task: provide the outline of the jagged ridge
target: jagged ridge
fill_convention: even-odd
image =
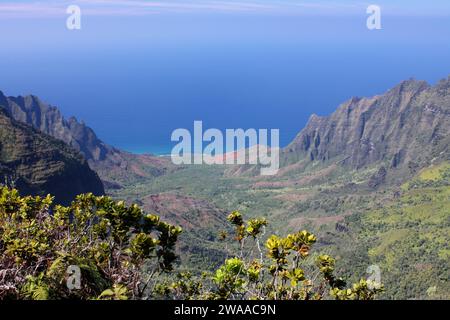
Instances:
[[[66,204],[73,200],[76,195],[91,192],[97,195],[104,194],[103,184],[97,174],[89,168],[87,163],[80,154],[62,142],[48,135],[42,133],[25,124],[20,123],[9,117],[6,111],[1,105],[2,101],[0,101],[0,175],[1,183],[18,188],[22,195],[39,195],[44,196],[50,193],[55,196],[56,202]]]
[[[146,178],[163,174],[171,167],[170,162],[165,159],[149,155],[135,155],[115,148],[105,143],[98,138],[93,130],[82,122],[73,117],[66,120],[58,109],[41,101],[38,97],[32,95],[15,97],[6,97],[0,90],[0,105],[4,105],[11,117],[20,122],[30,125],[39,130],[51,136],[64,142],[81,153],[88,162],[90,167],[97,172],[105,183],[106,187],[120,187],[120,184],[142,177]]]
[[[384,162],[390,167],[397,168],[408,166],[412,168],[419,167],[434,158],[448,158],[450,141],[450,78],[440,81],[434,88],[423,81],[409,80],[403,82],[384,94],[370,98],[353,98],[341,105],[334,113],[327,117],[311,116],[307,125],[298,135],[289,146],[284,149],[282,155],[282,161],[285,165],[294,163],[302,160],[307,162],[316,161],[326,162],[333,161],[343,165],[358,169],[377,162]]]

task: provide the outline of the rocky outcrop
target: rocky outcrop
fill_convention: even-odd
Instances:
[[[334,113],[327,117],[311,116],[307,125],[298,135],[290,145],[283,150],[281,163],[290,164],[300,161],[313,162],[311,161],[331,162],[357,169],[379,162],[389,168],[417,167],[434,159],[449,157],[450,135],[450,78],[441,81],[435,86],[431,86],[423,81],[409,80],[401,83],[384,94],[370,98],[353,98],[341,105]],[[372,181],[376,184],[381,181],[379,176]]]
[[[12,119],[1,105],[6,102],[0,97],[0,183],[15,187],[24,195],[39,195],[44,196],[52,193],[57,203],[67,204],[74,199],[76,195],[91,192],[97,195],[104,195],[103,185],[97,174],[89,168],[87,163],[80,154],[62,142],[29,126]]]
[[[169,160],[149,155],[136,155],[122,151],[105,143],[98,138],[93,130],[82,122],[73,117],[66,120],[58,109],[41,101],[38,97],[32,95],[15,97],[7,97],[0,91],[0,105],[4,105],[7,111],[11,117],[18,121],[29,125],[51,136],[64,142],[81,153],[88,162],[89,166],[98,173],[107,186],[120,187],[121,184],[141,178],[146,178],[163,174],[172,167]]]
[[[4,97],[0,91],[0,96],[3,96],[3,100],[8,101],[5,105],[11,117],[20,122],[30,125],[39,130],[47,134],[64,142],[80,152],[88,160],[98,161],[106,159],[110,153],[114,153],[114,149],[99,140],[91,128],[87,127],[84,123],[80,123],[73,117],[66,120],[57,108],[44,103],[37,97],[32,95],[23,97]]]
[[[377,172],[371,176],[368,182],[368,186],[373,189],[375,189],[385,183],[386,179],[387,171],[385,167],[383,166],[381,166]]]

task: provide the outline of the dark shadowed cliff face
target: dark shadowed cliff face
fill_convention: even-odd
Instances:
[[[146,178],[163,174],[171,167],[171,163],[166,159],[161,158],[148,155],[134,155],[115,148],[105,143],[98,138],[93,130],[84,124],[79,122],[73,117],[66,120],[57,108],[49,105],[41,101],[35,96],[6,97],[0,91],[0,105],[4,105],[11,117],[18,121],[29,125],[57,139],[61,140],[82,154],[87,161],[90,167],[97,172],[104,182],[107,187],[118,187],[129,180],[139,179],[140,177]]]
[[[14,186],[24,195],[43,195],[50,194],[54,195],[58,203],[67,204],[79,194],[91,192],[97,195],[104,194],[103,184],[97,174],[89,168],[87,163],[80,154],[62,142],[29,126],[10,118],[5,110],[0,105],[0,183]],[[0,104],[2,103],[0,96]]]
[[[283,152],[282,157],[283,164],[289,164],[299,161],[318,161],[325,162],[330,161],[357,169],[374,163],[381,162],[388,168],[413,167],[422,165],[434,159],[449,158],[450,134],[450,77],[431,87],[426,82],[411,80],[403,82],[383,95],[376,96],[371,98],[353,98],[343,104],[331,115],[327,117],[311,116],[309,123]]]

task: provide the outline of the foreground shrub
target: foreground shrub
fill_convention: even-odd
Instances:
[[[78,196],[69,207],[52,206],[52,197],[20,197],[17,191],[0,187],[0,299],[114,299],[143,298],[148,286],[157,274],[171,271],[175,257],[174,248],[181,229],[161,221],[157,215],[146,215],[135,205],[127,206],[122,202],[116,202],[108,197],[96,197],[91,194]]]
[[[315,236],[306,231],[302,231],[282,237],[274,235],[264,238],[267,222],[264,218],[245,221],[239,212],[233,212],[227,218],[234,227],[237,252],[213,273],[204,272],[195,276],[191,272],[173,273],[173,266],[176,259],[175,247],[181,228],[168,224],[155,215],[146,214],[136,205],[127,206],[124,202],[116,202],[108,197],[97,197],[90,194],[78,196],[69,207],[53,206],[51,197],[20,197],[16,190],[0,188],[0,299],[97,299],[114,300],[137,299],[254,299],[303,300],[331,298],[342,299],[373,299],[382,289],[381,284],[363,280],[348,288],[344,280],[335,276],[335,260],[328,255],[310,255],[311,249],[316,240]],[[227,242],[228,235],[221,232],[221,239]]]
[[[268,299],[285,300],[315,300],[329,298],[333,298],[341,300],[371,300],[384,289],[382,285],[369,280],[362,279],[357,283],[348,288],[344,279],[335,276],[335,259],[328,255],[315,255],[312,262],[310,252],[317,238],[305,230],[282,237],[271,235],[265,242],[265,252],[261,247],[261,243],[267,223],[266,219],[252,219],[246,222],[237,210],[228,216],[228,220],[234,225],[236,233],[235,238],[239,249],[235,256],[226,260],[224,264],[212,274],[205,274],[199,280],[188,273],[181,273],[175,282],[167,282],[158,286],[159,293],[166,298],[189,299],[253,299],[264,300]],[[245,247],[246,242],[253,242],[254,248]],[[222,232],[221,236],[224,241],[227,235]]]

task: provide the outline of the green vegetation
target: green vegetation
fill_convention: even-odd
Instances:
[[[91,194],[77,196],[70,207],[52,206],[52,197],[20,197],[17,191],[0,188],[0,275],[0,299],[106,299],[141,298],[145,296],[147,286],[152,280],[153,275],[171,271],[175,258],[174,247],[181,229],[161,221],[159,217],[154,215],[144,215],[140,208],[134,205],[128,207],[122,202],[115,202],[107,197],[96,197]],[[80,271],[81,285],[74,291],[67,285],[70,281],[69,273],[71,269]],[[142,272],[145,266],[146,278]]]
[[[245,221],[238,211],[232,213],[227,217],[235,229],[238,252],[211,274],[205,273],[200,277],[184,272],[174,275],[175,246],[182,229],[160,220],[159,216],[144,213],[137,205],[126,206],[122,201],[116,202],[108,197],[96,197],[91,194],[78,196],[69,207],[53,206],[51,197],[20,197],[17,191],[2,187],[0,193],[0,299],[102,299],[111,300],[165,298],[196,299],[320,299],[332,297],[339,299],[372,299],[383,290],[381,284],[363,279],[348,289],[344,280],[335,276],[335,260],[327,255],[315,255],[315,273],[309,260],[311,247],[317,240],[315,236],[304,230],[282,238],[272,234],[265,243],[267,251],[265,255],[260,244],[264,237],[267,221],[262,218]],[[260,257],[251,258],[253,250],[248,247],[248,243],[255,245]],[[221,241],[227,241],[227,233],[221,233]]]
[[[115,199],[127,199],[131,204],[146,195],[167,192],[189,196],[206,201],[226,213],[236,209],[243,212],[250,218],[256,218],[262,215],[270,218],[271,224],[267,226],[267,232],[279,235],[305,229],[317,234],[319,249],[336,257],[339,272],[354,282],[367,275],[366,270],[372,264],[380,266],[382,279],[386,286],[386,290],[381,297],[389,299],[424,298],[449,298],[449,228],[450,206],[449,199],[450,173],[448,161],[417,172],[416,176],[402,185],[391,183],[377,189],[368,188],[367,181],[377,170],[375,166],[358,170],[344,170],[338,167],[329,170],[326,166],[312,166],[308,171],[294,170],[285,175],[266,178],[238,175],[230,175],[227,168],[210,166],[189,166],[177,172],[115,190],[112,194]],[[182,255],[188,257],[183,265],[184,271],[192,271],[201,266],[202,270],[214,271],[217,265],[200,259],[211,252],[218,258],[228,253],[215,237],[216,244],[205,242],[202,251],[182,251]],[[403,171],[390,171],[390,178],[400,182]],[[229,248],[234,248],[232,244],[228,244]],[[180,239],[188,235],[182,234]]]
[[[226,259],[225,263],[212,273],[205,272],[200,279],[196,279],[189,273],[182,273],[178,275],[175,281],[168,280],[158,285],[157,290],[161,298],[194,299],[226,299],[315,300],[329,298],[344,300],[367,300],[374,299],[376,295],[383,291],[383,286],[371,280],[362,279],[349,288],[346,288],[346,281],[334,275],[336,261],[328,255],[315,255],[309,260],[312,245],[318,240],[314,235],[306,231],[302,231],[282,237],[271,235],[265,242],[266,251],[264,255],[261,245],[267,221],[263,218],[250,219],[246,222],[238,211],[234,211],[227,217],[235,229],[235,239],[238,243],[238,250],[232,258]],[[224,241],[228,235],[223,235]],[[257,253],[254,258],[251,254]]]
[[[349,228],[353,229],[353,233],[357,239],[342,239],[357,244],[353,249],[351,254],[344,254],[345,260],[352,259],[357,255],[365,257],[374,264],[379,265],[382,271],[382,279],[387,288],[384,298],[450,299],[449,273],[450,259],[450,166],[447,162],[421,171],[416,177],[402,186],[402,192],[398,199],[391,200],[381,208],[347,218]],[[347,268],[355,273],[355,266],[350,264]]]

